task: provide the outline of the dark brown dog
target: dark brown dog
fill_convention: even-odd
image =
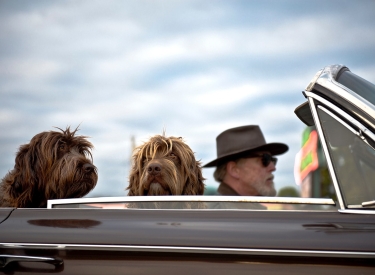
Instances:
[[[20,146],[19,150],[16,156],[14,169],[9,172],[2,180],[0,186],[0,207],[23,207],[32,208],[45,207],[48,199],[76,198],[84,196],[95,187],[98,179],[97,170],[92,161],[91,149],[94,147],[84,136],[74,136],[78,129],[71,132],[69,126],[65,131],[59,128],[60,132],[52,131],[39,133],[31,139],[30,143]]]
[[[156,135],[147,142],[135,149],[133,156],[133,162],[129,179],[128,196],[167,195],[202,195],[204,191],[204,186],[202,172],[201,163],[195,159],[194,153],[188,145],[181,138]]]

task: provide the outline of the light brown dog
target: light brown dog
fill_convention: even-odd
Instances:
[[[194,153],[188,145],[181,138],[156,135],[142,145],[136,148],[133,155],[133,162],[129,178],[128,195],[133,196],[168,195],[202,195],[204,191],[204,186],[202,172],[201,163],[195,159]]]
[[[9,172],[2,180],[0,184],[0,207],[31,207],[36,208],[41,207],[45,207],[48,199],[76,198],[84,196],[95,187],[98,179],[97,170],[92,161],[91,149],[94,147],[84,136],[74,136],[78,129],[71,132],[69,126],[65,131],[59,128],[62,132],[52,131],[39,133],[33,137],[29,143],[21,146],[16,156],[14,169]]]

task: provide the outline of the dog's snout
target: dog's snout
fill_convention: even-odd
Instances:
[[[156,163],[151,163],[153,164],[149,164],[147,170],[148,173],[152,174],[156,175],[154,174],[159,174],[161,172],[162,168],[162,166],[160,164]]]
[[[91,164],[87,163],[85,164],[84,164],[82,168],[85,173],[89,173],[94,171],[95,170],[95,166]]]

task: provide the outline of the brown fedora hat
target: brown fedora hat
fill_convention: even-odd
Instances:
[[[218,135],[216,139],[217,153],[217,158],[214,160],[204,165],[203,167],[210,167],[217,166],[222,163],[228,160],[235,159],[242,156],[252,152],[259,151],[269,151],[273,155],[277,155],[285,153],[289,149],[287,145],[282,143],[266,143],[265,139],[263,135],[259,126],[255,125],[248,125],[229,129],[225,131]]]

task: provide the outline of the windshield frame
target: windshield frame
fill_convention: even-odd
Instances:
[[[327,144],[327,140],[325,136],[318,113],[317,108],[322,109],[322,107],[336,114],[333,118],[346,128],[352,132],[357,135],[364,134],[374,142],[375,142],[375,135],[367,128],[364,125],[341,109],[337,106],[320,96],[312,92],[307,92],[306,90],[305,95],[307,96],[316,127],[318,131],[320,140],[321,140],[323,150],[327,159],[327,163],[336,192],[337,197],[339,204],[341,210],[346,210],[352,207],[346,203],[343,198],[343,194],[342,187],[339,181],[336,170],[334,166],[330,151]],[[362,205],[363,209],[367,209],[364,207],[367,205]]]

